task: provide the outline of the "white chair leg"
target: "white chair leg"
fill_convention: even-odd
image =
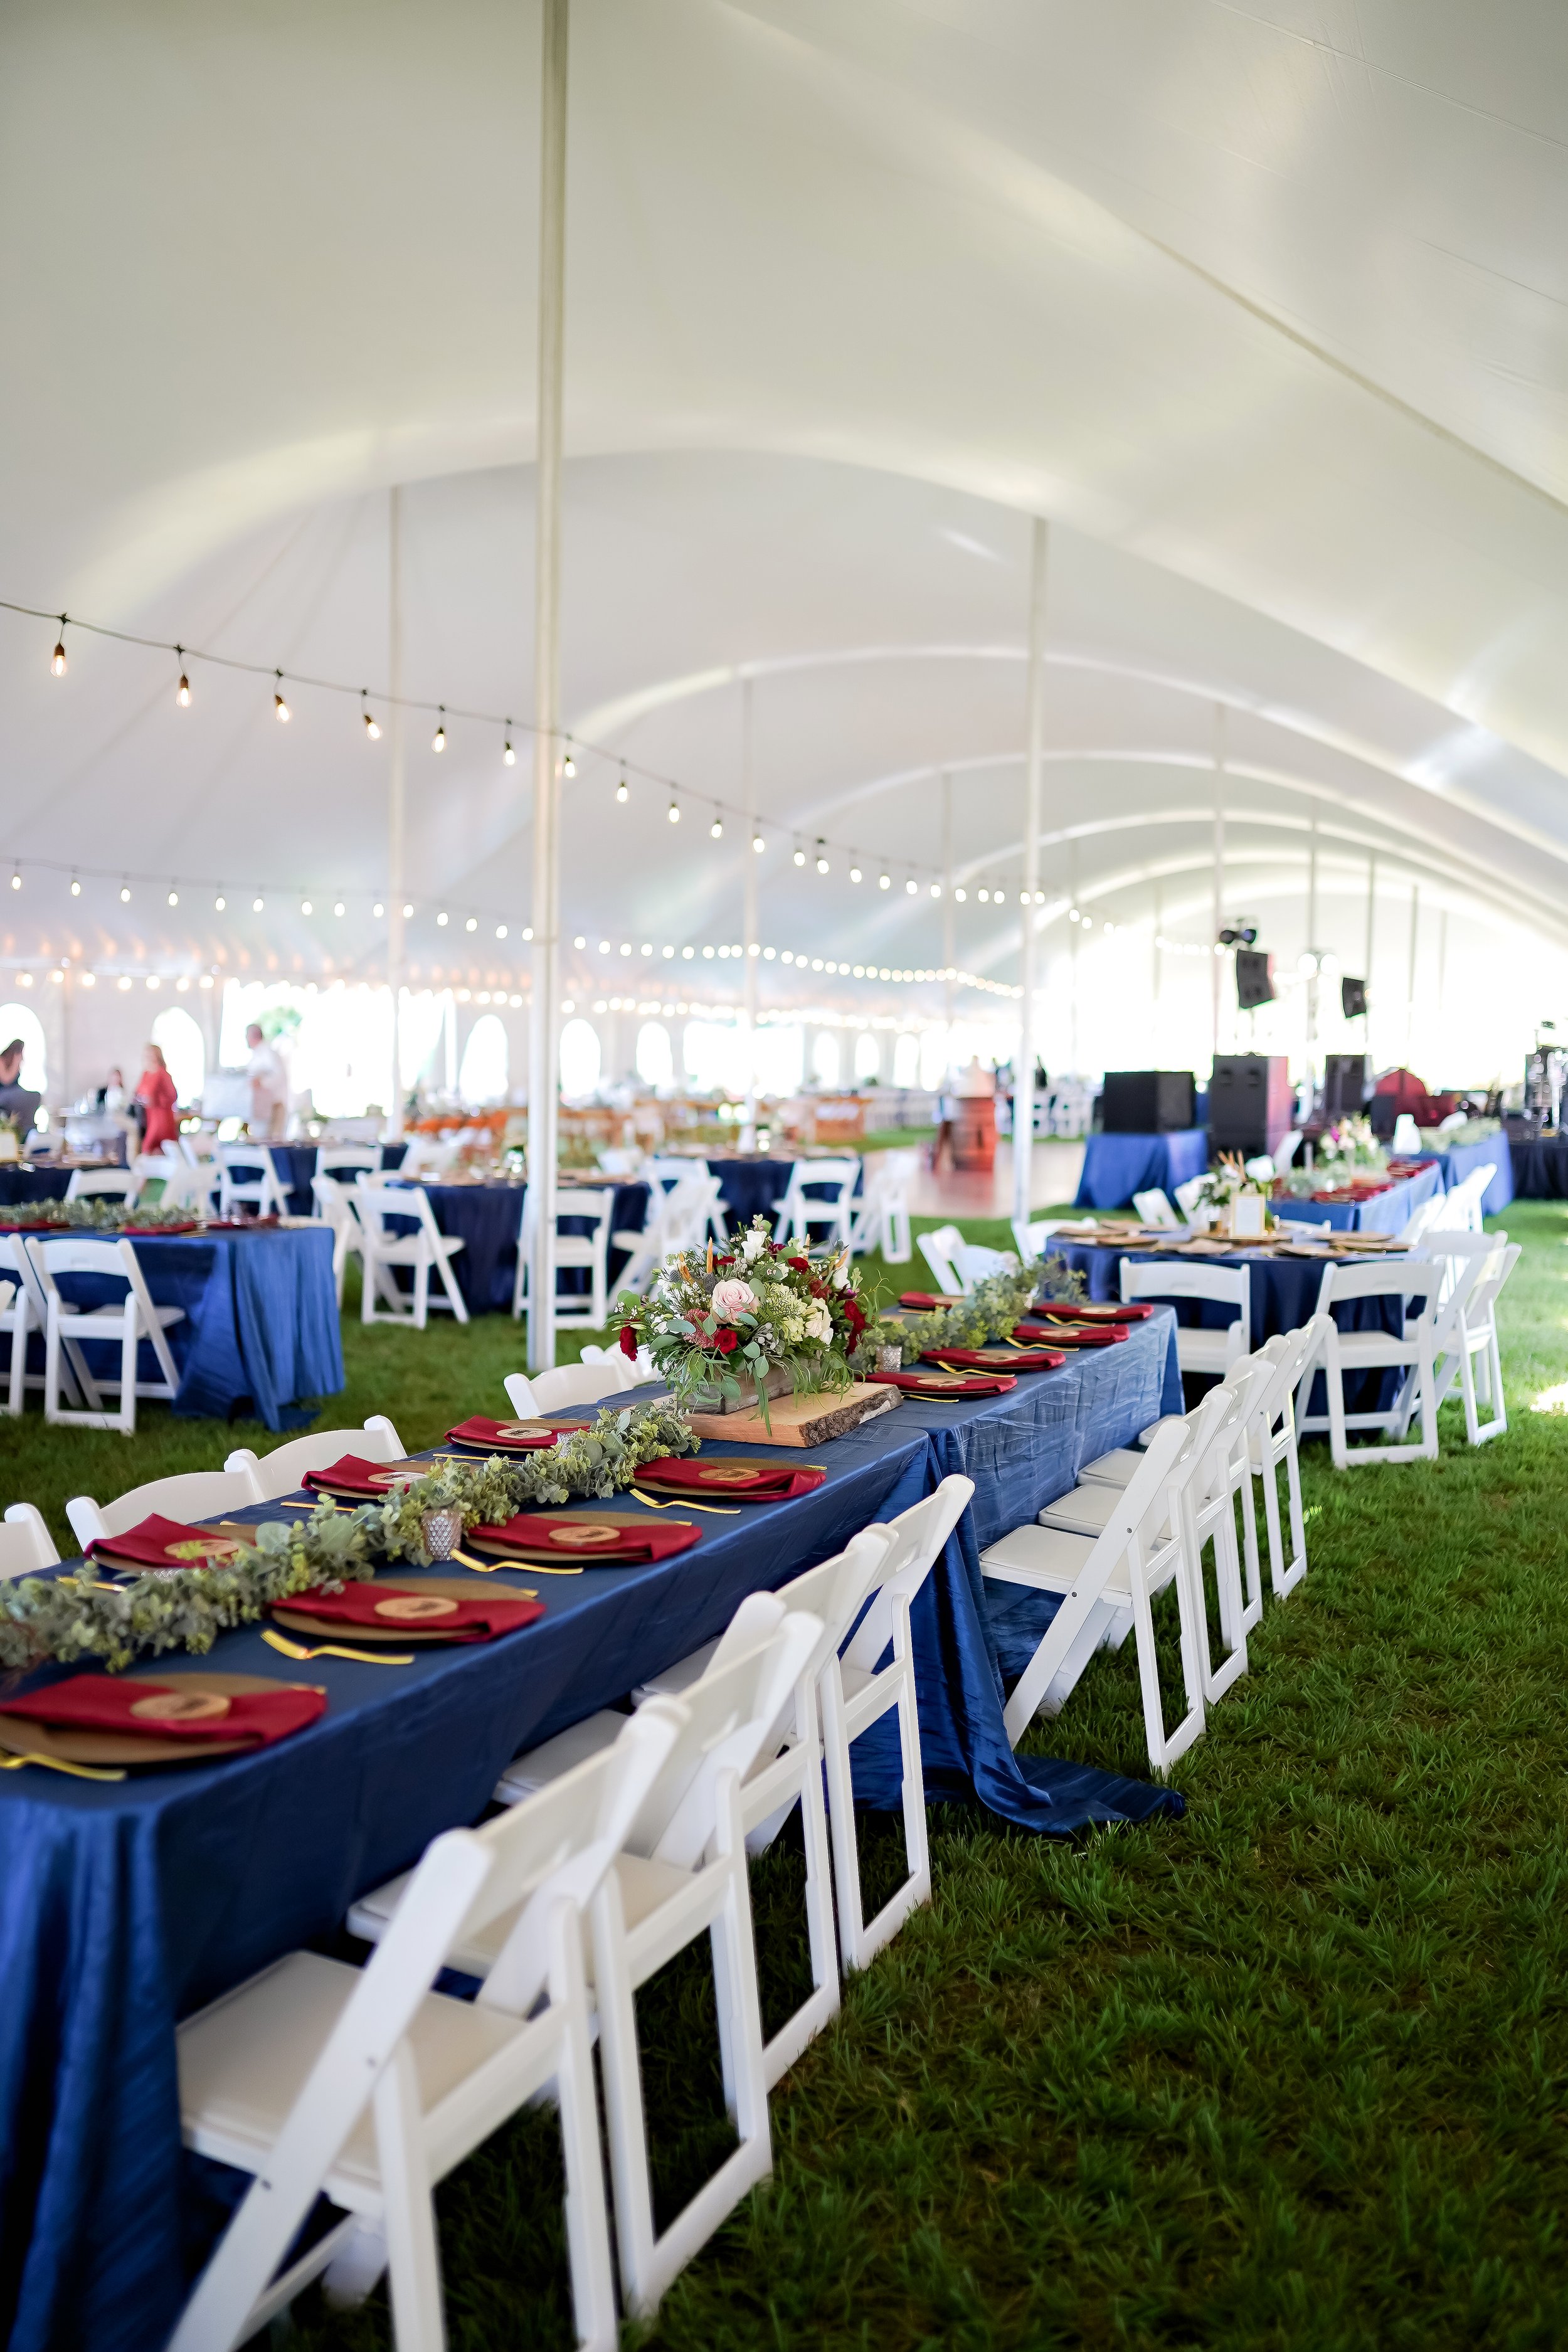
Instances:
[[[565,2179],[564,2219],[578,2338],[584,2352],[615,2352],[619,2337],[602,2157],[582,1944],[582,1925],[574,1908],[562,1905],[552,1920],[551,1998],[562,2009],[564,2023],[555,2088],[558,2102]]]
[[[125,1306],[124,1332],[121,1343],[121,1378],[118,1426],[124,1434],[134,1433],[136,1415],[136,1379],[140,1330],[134,1296],[128,1294]]]
[[[11,1337],[11,1352],[6,1411],[11,1417],[21,1416],[25,1408],[26,1365],[30,1318],[28,1297],[25,1288],[19,1287],[16,1294],[15,1321]]]
[[[377,1286],[379,1278],[379,1259],[368,1237],[363,1255],[362,1324],[367,1326],[377,1320],[375,1304]]]
[[[467,1324],[469,1318],[468,1311],[452,1270],[449,1258],[443,1252],[437,1260],[437,1269],[455,1318],[458,1323]]]
[[[416,1328],[424,1331],[427,1325],[429,1265],[427,1260],[421,1259],[415,1271],[414,1283],[415,1295],[414,1323]]]
[[[397,2352],[445,2352],[446,2342],[432,2187],[419,2135],[420,2095],[413,2052],[405,2041],[399,2043],[375,2087],[374,2109],[388,2252],[389,2288]]]

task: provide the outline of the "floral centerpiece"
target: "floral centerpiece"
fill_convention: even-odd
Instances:
[[[804,1247],[776,1243],[766,1218],[759,1215],[725,1252],[678,1253],[660,1268],[646,1297],[624,1294],[618,1305],[621,1349],[630,1357],[644,1346],[678,1400],[688,1404],[711,1394],[733,1407],[755,1398],[766,1423],[769,1394],[843,1391],[856,1378],[854,1361],[873,1320],[860,1294],[860,1277],[847,1251],[815,1259]]]
[[[1273,1175],[1251,1175],[1239,1154],[1222,1154],[1215,1167],[1205,1175],[1197,1192],[1195,1207],[1211,1213],[1207,1220],[1224,1232],[1256,1237],[1266,1231],[1268,1213],[1266,1205],[1273,1188]]]
[[[1380,1177],[1387,1171],[1387,1155],[1365,1117],[1346,1117],[1326,1129],[1310,1151],[1310,1166],[1288,1171],[1285,1187],[1298,1198],[1318,1191],[1350,1186],[1357,1178]]]
[[[433,1514],[457,1513],[464,1528],[504,1522],[527,1507],[562,1505],[574,1498],[603,1500],[631,1486],[644,1463],[696,1450],[700,1443],[685,1420],[663,1402],[603,1411],[595,1424],[521,1458],[444,1461],[381,1501],[346,1511],[324,1498],[305,1522],[258,1524],[253,1546],[236,1541],[228,1557],[205,1566],[144,1573],[125,1583],[99,1579],[90,1563],[58,1578],[23,1578],[0,1583],[0,1674],[19,1675],[49,1659],[65,1664],[95,1657],[112,1672],[174,1649],[205,1655],[220,1632],[260,1619],[268,1606],[319,1586],[336,1591],[346,1581],[369,1580],[380,1564],[399,1559],[425,1567],[433,1558],[426,1522]]]

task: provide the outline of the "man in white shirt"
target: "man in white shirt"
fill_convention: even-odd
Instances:
[[[251,1024],[245,1034],[251,1055],[247,1068],[250,1095],[249,1128],[253,1136],[263,1139],[282,1133],[288,1097],[287,1072],[280,1055],[267,1041],[259,1025]]]

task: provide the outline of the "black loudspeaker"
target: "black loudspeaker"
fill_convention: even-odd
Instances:
[[[1222,1055],[1215,1059],[1208,1097],[1209,1138],[1212,1153],[1237,1152],[1247,1158],[1273,1152],[1292,1125],[1293,1096],[1286,1056]]]
[[[1359,1116],[1363,1110],[1366,1091],[1366,1056],[1363,1055],[1331,1055],[1326,1057],[1323,1087],[1323,1109],[1325,1117],[1331,1119],[1347,1116]]]
[[[1274,1000],[1276,995],[1272,976],[1272,958],[1260,950],[1237,948],[1236,954],[1236,978],[1238,1009],[1249,1010]]]
[[[1346,976],[1342,978],[1341,986],[1342,1013],[1347,1019],[1363,1016],[1367,1011],[1366,982],[1362,979]]]
[[[1165,1133],[1191,1128],[1195,1124],[1194,1081],[1193,1073],[1145,1070],[1106,1072],[1101,1100],[1101,1125],[1107,1133]]]

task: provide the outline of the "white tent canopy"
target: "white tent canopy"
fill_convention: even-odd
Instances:
[[[574,4],[570,151],[563,707],[585,754],[566,791],[563,908],[573,1003],[733,1003],[716,949],[740,939],[742,682],[749,679],[761,858],[763,1009],[889,1022],[1006,1018],[1018,971],[1028,515],[1051,517],[1040,1045],[1053,1066],[1202,1056],[1209,1042],[1215,810],[1224,813],[1224,917],[1254,921],[1286,971],[1314,948],[1361,971],[1374,859],[1373,1050],[1478,1080],[1509,1059],[1562,991],[1568,730],[1558,656],[1564,614],[1563,26],[1547,8],[1133,6]],[[455,4],[269,16],[190,6],[13,12],[0,38],[7,315],[16,362],[0,382],[5,597],[376,695],[386,684],[387,487],[403,482],[406,692],[524,723],[529,708],[538,23],[533,10]],[[0,614],[5,837],[24,887],[6,895],[0,963],[221,979],[377,980],[384,969],[385,744],[367,741],[356,697],[291,684],[282,729],[268,678],[191,662],[192,707],[174,706],[175,657],[67,629],[68,675],[49,676],[52,624]],[[502,727],[449,717],[444,754],[410,724],[409,985],[521,994],[527,981],[529,759],[502,764]],[[856,979],[853,968],[938,972],[951,945],[965,984]],[[1258,1043],[1301,1044],[1295,1000],[1258,1024]],[[931,896],[944,872],[943,775],[961,907]]]

